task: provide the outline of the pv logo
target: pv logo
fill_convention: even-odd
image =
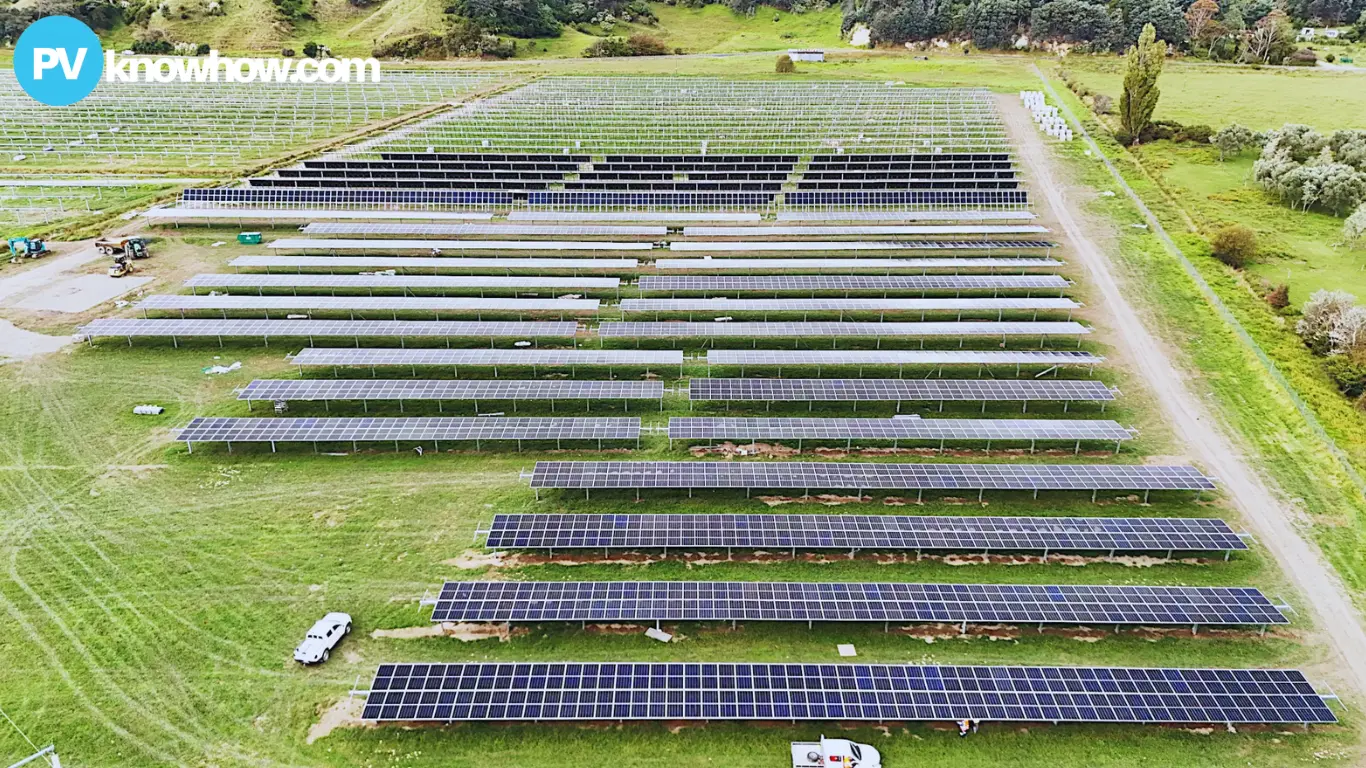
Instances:
[[[97,85],[104,67],[104,58],[99,39],[89,27],[77,19],[65,16],[51,16],[38,19],[23,32],[16,43],[13,62],[16,78],[25,92],[37,101],[53,106],[70,105],[88,96]]]

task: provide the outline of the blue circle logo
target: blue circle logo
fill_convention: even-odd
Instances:
[[[13,64],[16,77],[23,90],[33,99],[51,106],[70,105],[88,96],[98,84],[105,63],[99,37],[85,23],[67,16],[50,16],[36,20],[20,36],[15,46]]]

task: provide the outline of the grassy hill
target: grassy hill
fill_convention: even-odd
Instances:
[[[272,0],[223,0],[223,15],[208,15],[208,0],[169,0],[169,13],[156,13],[149,26],[163,30],[175,41],[206,42],[225,53],[274,52],[287,47],[298,50],[309,39],[327,45],[338,55],[368,55],[376,43],[424,32],[444,29],[443,0],[388,0],[366,8],[356,8],[346,0],[312,0],[311,12],[315,19],[290,25],[279,20]],[[717,53],[774,50],[797,46],[840,47],[840,10],[833,8],[799,15],[765,8],[750,16],[735,13],[720,4],[697,9],[650,3],[660,22],[656,25],[618,24],[611,35],[651,34],[689,53]],[[518,55],[529,58],[576,58],[599,37],[566,26],[561,37],[520,41]],[[117,47],[131,44],[135,29],[123,26],[105,37]]]

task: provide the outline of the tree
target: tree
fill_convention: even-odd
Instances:
[[[1342,317],[1355,305],[1355,296],[1344,292],[1320,290],[1315,292],[1305,304],[1302,310],[1302,316],[1296,326],[1296,332],[1312,350],[1319,354],[1329,354],[1331,347],[1331,336]]]
[[[1246,61],[1266,64],[1274,60],[1279,63],[1290,51],[1294,34],[1287,15],[1281,9],[1275,9],[1260,19],[1246,35],[1244,41],[1245,50],[1244,57]]]
[[[1366,203],[1362,203],[1344,222],[1343,234],[1346,245],[1354,247],[1366,244]]]
[[[974,44],[980,48],[1005,48],[1010,45],[1018,29],[1022,10],[1020,4],[1014,0],[973,0],[968,9],[968,30]]]
[[[1180,46],[1187,38],[1187,25],[1183,13],[1186,6],[1179,0],[1118,0],[1118,4],[1123,40],[1127,45],[1136,43],[1144,26],[1153,25],[1157,38]]]
[[[1053,0],[1035,8],[1030,19],[1030,33],[1033,38],[1043,40],[1060,40],[1070,42],[1086,41],[1104,44],[1112,35],[1113,25],[1109,11],[1104,5],[1084,0]]]
[[[789,54],[782,54],[777,59],[775,67],[775,72],[784,74],[793,73],[797,70]]]
[[[1211,247],[1213,255],[1227,265],[1239,269],[1246,265],[1257,254],[1257,235],[1251,228],[1241,224],[1232,224],[1219,229],[1211,239]]]
[[[1352,166],[1356,170],[1366,172],[1366,130],[1358,129],[1342,129],[1334,132],[1328,139],[1328,146],[1331,150],[1334,159],[1338,162]]]
[[[1255,145],[1256,135],[1249,129],[1237,123],[1233,123],[1219,130],[1211,137],[1210,142],[1219,150],[1220,160],[1224,161],[1227,157],[1236,155]]]
[[[1144,26],[1137,43],[1129,48],[1126,58],[1126,67],[1120,104],[1121,128],[1136,146],[1142,133],[1149,125],[1160,95],[1157,85],[1166,54],[1166,43],[1156,39],[1155,27],[1150,24]]]
[[[1191,42],[1192,47],[1199,41],[1204,41],[1206,32],[1210,24],[1219,13],[1219,7],[1215,0],[1196,0],[1187,10],[1184,16],[1187,26],[1188,38]]]

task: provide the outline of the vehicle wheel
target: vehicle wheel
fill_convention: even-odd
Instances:
[[[325,662],[329,660],[330,654],[330,650],[324,650],[322,657],[322,661]]]
[[[344,635],[349,635],[352,629],[352,626],[349,622],[345,627],[344,631]]]

